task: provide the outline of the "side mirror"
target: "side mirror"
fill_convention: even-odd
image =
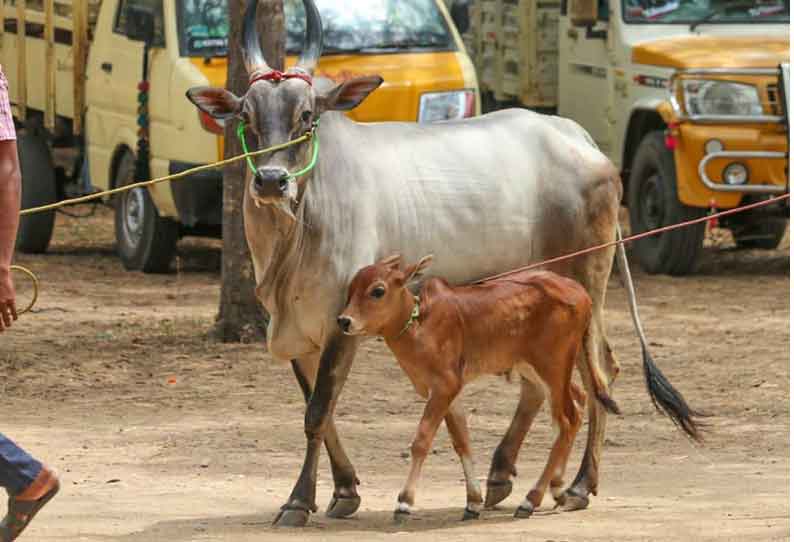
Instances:
[[[133,41],[140,41],[145,43],[151,45],[154,40],[155,30],[155,16],[154,11],[150,6],[137,5],[128,3],[124,12],[126,25],[125,30],[126,36]]]
[[[469,4],[468,0],[454,0],[450,9],[450,15],[460,34],[463,34],[467,32],[470,26],[469,13]]]
[[[569,0],[568,11],[571,24],[575,27],[587,27],[595,25],[597,21],[598,9],[597,0]]]

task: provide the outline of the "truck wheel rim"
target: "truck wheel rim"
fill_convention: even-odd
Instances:
[[[126,193],[123,209],[124,212],[123,221],[125,237],[131,246],[137,246],[141,239],[143,232],[145,201],[142,189],[137,188]]]
[[[659,186],[660,178],[658,174],[653,174],[646,179],[643,187],[642,200],[643,220],[646,231],[663,226],[664,214],[664,207],[662,197],[661,187]]]

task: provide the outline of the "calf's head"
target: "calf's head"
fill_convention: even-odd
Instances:
[[[425,256],[417,263],[404,267],[401,255],[397,254],[383,259],[358,271],[349,285],[347,306],[336,320],[343,332],[349,335],[382,335],[393,329],[400,330],[408,320],[413,309],[414,299],[406,286],[431,265],[432,255]]]
[[[257,0],[248,0],[243,25],[243,55],[249,78],[249,86],[242,98],[223,88],[195,87],[188,90],[187,96],[200,110],[216,119],[232,122],[238,120],[244,122],[250,143],[255,140],[259,149],[287,142],[306,133],[323,112],[329,110],[347,111],[355,107],[384,81],[380,76],[359,77],[345,81],[324,91],[318,90],[313,83],[314,69],[322,51],[323,30],[320,16],[313,0],[303,0],[306,16],[306,34],[302,53],[295,66],[283,73],[270,68],[264,58],[256,25]],[[256,204],[281,204],[297,199],[299,180],[289,174],[303,168],[311,157],[311,142],[307,141],[275,152],[253,157],[255,173],[250,174],[249,194]]]

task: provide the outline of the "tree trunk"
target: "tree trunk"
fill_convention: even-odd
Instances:
[[[223,342],[264,340],[268,317],[255,296],[254,271],[244,233],[242,206],[245,183],[245,161],[239,161],[226,167],[224,173],[223,206],[223,225],[222,284],[219,309],[213,334]],[[263,52],[270,66],[276,69],[283,69],[284,55],[283,7],[282,0],[260,0],[257,22],[263,42]],[[240,46],[242,35],[242,21],[246,0],[229,0],[229,31],[227,88],[239,96],[245,95],[248,84],[248,77],[243,62]],[[228,122],[225,129],[225,158],[240,154],[242,150],[236,134],[237,122]]]

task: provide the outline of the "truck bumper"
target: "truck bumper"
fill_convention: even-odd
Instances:
[[[180,223],[185,226],[191,228],[198,226],[216,226],[222,224],[222,211],[223,177],[221,170],[212,170],[197,173],[171,183],[171,188]],[[175,161],[170,161],[169,166],[169,174],[174,174],[202,165]]]
[[[730,208],[737,206],[745,194],[780,194],[788,191],[788,158],[786,129],[780,125],[722,125],[718,126],[683,124],[678,127],[677,143],[675,154],[679,198],[686,206]],[[725,169],[732,164],[739,164],[747,170],[747,182],[731,186],[725,180]],[[706,152],[706,143],[717,140],[719,144],[711,143],[720,150]]]

